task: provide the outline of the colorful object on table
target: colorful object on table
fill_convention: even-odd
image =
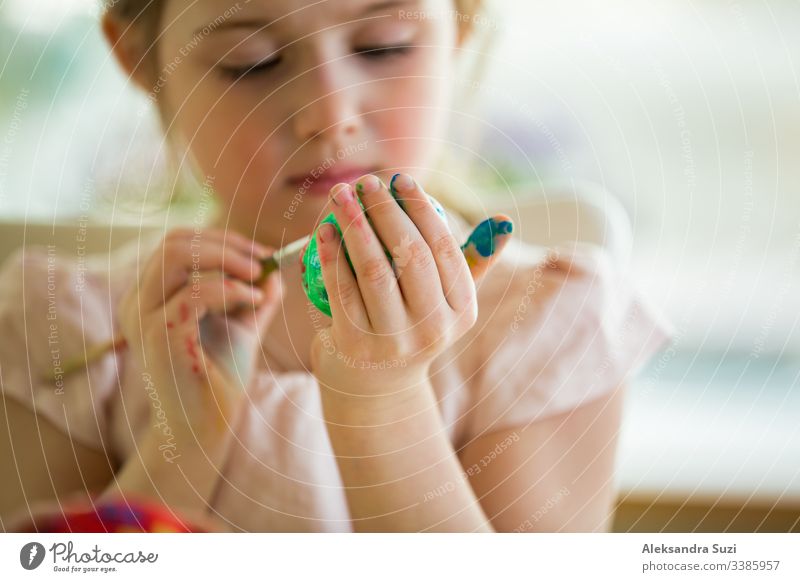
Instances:
[[[207,530],[181,520],[166,507],[151,502],[133,502],[127,499],[114,502],[74,504],[60,507],[60,511],[35,516],[32,521],[19,529],[19,533],[186,533],[195,532],[204,534]]]
[[[302,281],[304,290],[309,300],[322,312],[330,317],[331,313],[328,295],[325,287],[318,253],[316,231],[315,231],[303,256],[303,274]],[[434,197],[427,195],[437,213],[449,228],[444,209]],[[342,232],[332,212],[322,220],[317,228],[325,223],[333,224],[341,238]],[[402,209],[403,205],[394,187],[395,175],[391,181],[390,192]],[[346,247],[342,244],[348,264],[353,268]],[[394,264],[392,254],[384,248],[390,263]],[[356,198],[363,211],[364,206],[359,198]],[[355,190],[360,194],[361,189],[358,183]],[[372,223],[367,216],[368,222]]]
[[[461,246],[470,268],[479,260],[469,251],[470,247],[474,248],[481,257],[486,258],[491,256],[495,253],[498,237],[513,233],[513,223],[508,220],[499,221],[494,218],[488,218],[480,223],[473,231],[467,241]]]

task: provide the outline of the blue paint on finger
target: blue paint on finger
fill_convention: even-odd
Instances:
[[[404,206],[403,202],[401,198],[399,198],[399,192],[397,191],[395,183],[400,174],[396,172],[393,176],[390,182],[389,190],[391,194],[397,202],[401,209],[406,210]]]
[[[506,220],[498,221],[493,218],[488,218],[479,224],[473,231],[466,243],[461,246],[462,250],[466,250],[470,244],[474,245],[479,254],[483,257],[489,257],[495,254],[497,237],[509,235],[513,232],[513,222]]]

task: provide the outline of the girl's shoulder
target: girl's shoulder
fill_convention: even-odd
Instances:
[[[507,322],[511,331],[518,331],[524,320],[537,320],[547,309],[577,307],[581,305],[585,308],[607,298],[613,289],[630,285],[626,276],[604,248],[592,244],[575,242],[548,246],[528,244],[515,237],[509,243],[483,279],[477,286],[479,308],[484,320],[497,322],[497,318],[504,315],[510,318]],[[457,214],[448,214],[451,227],[458,240],[462,242],[467,238],[473,227]],[[587,303],[586,298],[595,300]]]
[[[512,427],[573,408],[620,386],[642,366],[672,336],[673,328],[658,310],[646,300],[625,271],[604,248],[586,243],[574,243],[543,247],[512,240],[478,286],[478,322],[463,340],[460,353],[466,370],[467,386],[470,396],[468,432],[475,436],[485,431]],[[466,222],[458,219],[457,236],[461,236]]]

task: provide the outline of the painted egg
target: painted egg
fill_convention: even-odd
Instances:
[[[328,294],[324,284],[317,246],[317,234],[316,229],[308,244],[303,257],[303,273],[302,284],[307,297],[319,310],[330,317],[331,313]],[[320,222],[320,226],[325,223],[333,224],[339,234],[345,252],[345,256],[352,271],[353,268],[342,237],[342,232],[332,212]],[[440,203],[433,196],[427,195],[437,213],[450,230],[444,210]],[[389,264],[394,264],[392,254],[384,247]],[[361,200],[357,198],[360,206],[364,208]],[[403,203],[397,201],[401,208]]]

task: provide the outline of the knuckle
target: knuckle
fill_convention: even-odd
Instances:
[[[447,262],[453,262],[463,259],[463,254],[460,247],[451,232],[440,237],[433,242],[430,247],[435,256]]]
[[[418,270],[427,270],[433,263],[433,255],[431,254],[431,250],[424,241],[414,241],[409,245],[410,259],[410,263],[412,267]]]
[[[390,284],[390,278],[394,278],[394,274],[390,264],[385,257],[380,256],[368,259],[364,264],[362,270],[362,276],[367,283],[377,286],[384,286]]]
[[[416,334],[418,345],[418,349],[424,353],[428,353],[435,350],[446,341],[449,331],[449,321],[441,314],[435,313],[427,317],[425,321]]]
[[[349,306],[355,302],[359,291],[356,285],[349,283],[340,283],[335,285],[331,293],[336,300],[344,306]]]
[[[475,317],[477,317],[477,298],[474,285],[470,284],[464,288],[457,283],[454,288],[448,291],[448,300],[453,310],[460,315],[467,314],[467,312],[474,312]]]
[[[444,335],[442,331],[430,328],[421,331],[418,337],[418,354],[421,355],[429,356],[437,353],[443,344]]]
[[[441,309],[437,309],[427,319],[426,323],[431,335],[438,334],[436,337],[441,337],[444,333],[445,335],[452,324],[449,316]]]

